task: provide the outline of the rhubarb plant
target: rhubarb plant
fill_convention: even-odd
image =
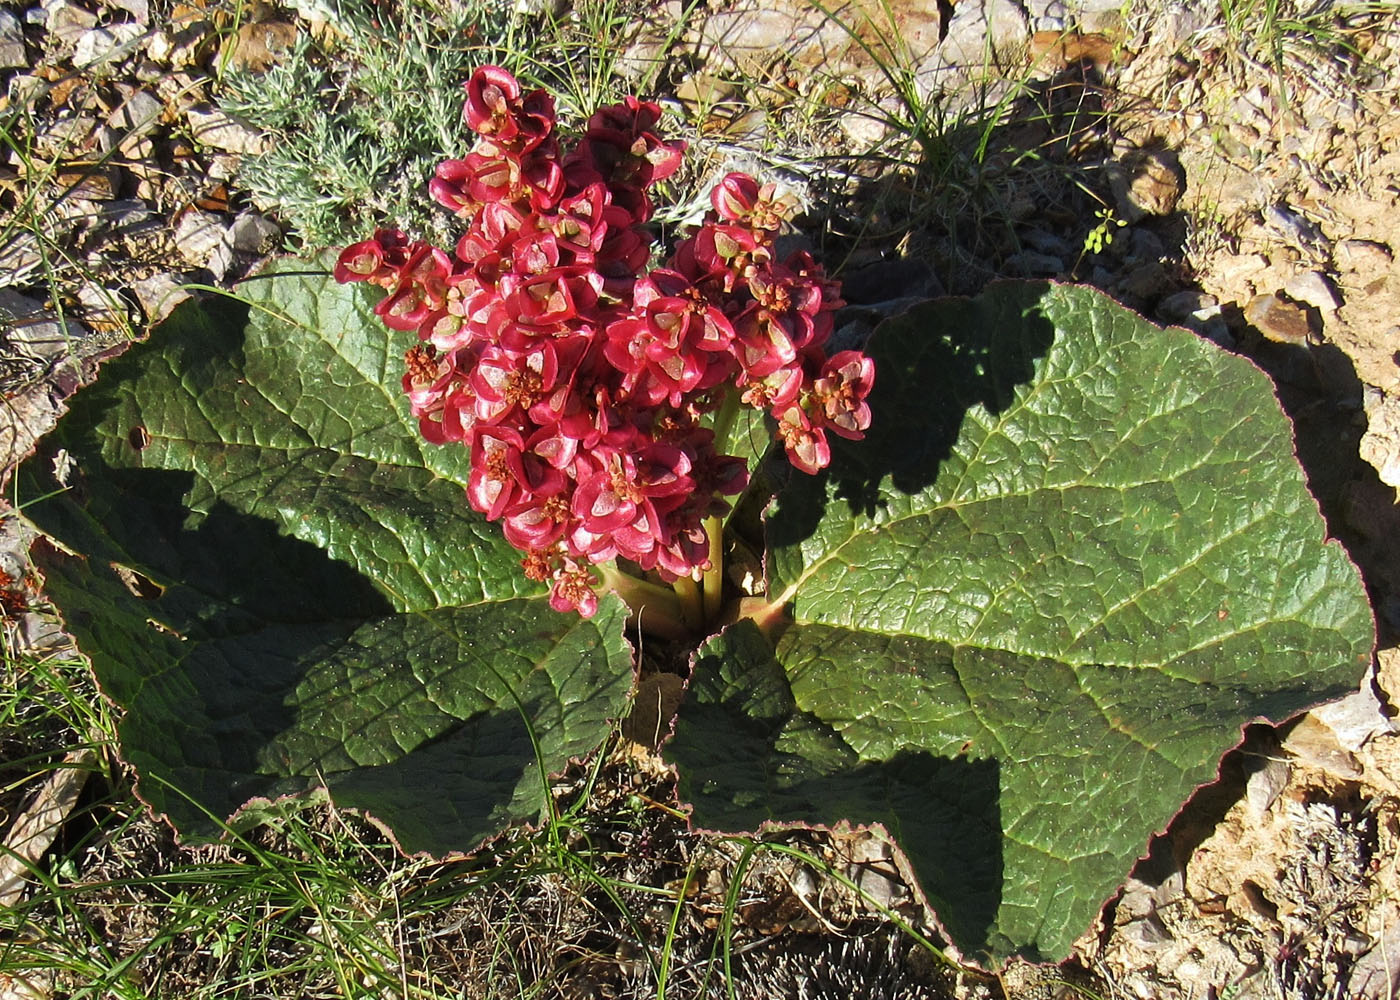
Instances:
[[[142,798],[184,834],[199,836],[322,796],[375,818],[405,851],[455,855],[550,811],[550,776],[605,744],[634,687],[634,644],[647,632],[689,645],[687,695],[664,750],[696,826],[725,832],[846,823],[883,827],[902,851],[945,934],[973,961],[1060,957],[1249,721],[1282,719],[1353,688],[1369,664],[1374,627],[1358,573],[1326,531],[1293,455],[1289,426],[1260,371],[1182,330],[1156,328],[1093,290],[1042,283],[998,283],[976,298],[932,301],[886,320],[862,346],[841,339],[839,286],[805,253],[779,257],[774,243],[789,208],[772,187],[733,173],[715,185],[710,216],[673,246],[655,247],[649,206],[684,150],[658,133],[659,108],[636,99],[598,111],[578,137],[559,136],[549,98],[488,67],[468,81],[465,118],[477,145],[439,167],[429,194],[461,215],[463,237],[448,251],[385,228],[326,265],[278,261],[229,298],[189,304],[103,370],[18,476],[25,511],[52,541],[34,550],[50,594],[122,717],[120,736]],[[725,573],[737,553],[758,573]]]

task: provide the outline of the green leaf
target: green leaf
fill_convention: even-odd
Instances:
[[[881,326],[869,347],[878,364],[871,432],[865,442],[836,442],[826,475],[790,477],[768,518],[770,596],[789,612],[770,640],[751,623],[736,625],[702,649],[668,756],[677,762],[696,823],[708,828],[751,830],[765,824],[883,823],[902,845],[953,942],[971,956],[1060,958],[1194,788],[1214,778],[1220,757],[1254,718],[1280,719],[1354,688],[1372,655],[1373,621],[1357,571],[1325,529],[1293,456],[1290,429],[1262,372],[1184,331],[1157,329],[1093,290],[1033,283],[995,285],[977,299],[926,303]]]
[[[374,293],[284,265],[245,283],[243,299],[185,305],[143,343],[107,365],[20,474],[21,496],[38,497],[63,489],[53,470],[60,449],[72,463],[67,491],[26,508],[35,523],[74,555],[38,552],[48,588],[107,693],[126,712],[120,728],[123,752],[139,771],[139,794],[184,832],[208,833],[251,800],[271,802],[326,787],[339,805],[363,810],[389,826],[405,850],[467,851],[512,823],[536,820],[546,804],[546,775],[598,746],[624,708],[632,679],[630,650],[621,633],[625,607],[609,597],[590,621],[552,611],[542,588],[523,577],[517,552],[465,502],[468,450],[423,442],[400,389],[402,341],[370,313]]]
[[[772,443],[772,434],[765,420],[765,412],[751,408],[735,399],[721,423],[715,442],[715,450],[720,454],[736,456],[744,459],[751,475]],[[714,429],[720,413],[705,414],[701,421],[702,425]]]

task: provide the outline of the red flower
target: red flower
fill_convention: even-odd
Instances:
[[[342,283],[365,281],[388,286],[395,281],[399,270],[407,258],[408,242],[406,234],[397,230],[381,229],[376,231],[372,239],[354,244],[342,251],[333,272],[336,281]]]
[[[438,164],[428,194],[468,222],[452,256],[391,229],[343,250],[334,269],[337,281],[370,281],[388,290],[374,311],[393,329],[414,331],[422,343],[407,352],[403,389],[425,440],[470,448],[467,500],[522,551],[526,577],[551,584],[551,606],[589,616],[598,608],[592,564],[621,557],[668,580],[693,575],[710,564],[704,519],[722,515],[749,479],[745,460],[716,452],[713,432],[698,425],[731,392],[778,418],[778,434],[794,466],[813,474],[831,461],[826,432],[859,438],[869,426],[874,363],[855,350],[825,357],[839,290],[806,253],[773,262],[774,235],[790,207],[767,186],[739,172],[725,176],[710,194],[714,213],[662,268],[646,271],[651,252],[649,188],[677,170],[685,144],[658,136],[659,106],[633,98],[594,113],[581,140],[566,154],[554,134],[554,102],[542,91],[527,92],[500,67],[482,67],[467,84],[464,119],[480,138],[463,157]]]
[[[814,381],[811,394],[817,408],[815,414],[821,425],[846,438],[859,440],[870,425],[871,415],[866,399],[871,391],[874,375],[874,363],[870,358],[854,350],[846,350],[832,356],[823,365],[820,377]]]
[[[502,149],[521,154],[534,150],[549,136],[554,124],[554,101],[545,91],[537,90],[523,95],[518,81],[506,70],[495,66],[486,66],[478,69],[465,86],[464,118],[469,128],[499,145]]]
[[[813,474],[830,464],[830,450],[823,430],[819,427],[813,427],[805,412],[799,406],[791,406],[778,417],[778,434],[784,445],[790,462],[801,471]]]

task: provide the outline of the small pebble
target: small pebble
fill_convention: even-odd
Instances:
[[[1289,297],[1298,302],[1313,306],[1324,312],[1333,312],[1340,307],[1341,301],[1329,280],[1319,271],[1307,271],[1297,275],[1286,283],[1283,290]]]
[[[237,218],[232,225],[229,238],[233,249],[242,253],[261,254],[269,252],[275,248],[281,237],[281,231],[277,224],[262,216],[251,213],[245,213]]]
[[[1251,300],[1245,310],[1245,319],[1266,338],[1275,342],[1305,346],[1313,332],[1307,312],[1300,306],[1282,299],[1273,294],[1262,294]]]
[[[26,14],[26,20],[30,23],[44,23],[49,34],[65,45],[76,45],[84,33],[95,28],[97,24],[96,15],[74,4],[59,0],[46,8],[36,8],[40,13],[40,20],[31,19],[32,11]]]
[[[163,103],[150,92],[143,90],[135,90],[127,100],[109,115],[108,123],[111,127],[125,131],[129,135],[144,135],[156,126],[164,109]]]
[[[140,25],[132,23],[123,23],[104,28],[97,28],[84,32],[75,43],[73,62],[76,67],[84,68],[112,60],[123,53],[123,49],[142,35],[143,31]]]
[[[185,114],[195,141],[205,147],[240,154],[257,154],[264,151],[268,141],[267,136],[238,121],[221,111],[207,108],[189,108]]]
[[[1218,305],[1215,297],[1200,291],[1187,289],[1163,298],[1157,307],[1156,313],[1161,319],[1174,323],[1179,323],[1198,313]]]
[[[200,267],[208,266],[210,259],[224,240],[224,227],[220,217],[211,213],[194,210],[185,213],[176,224],[175,239],[177,248],[188,263]]]
[[[179,303],[190,297],[188,289],[178,281],[174,274],[162,272],[132,283],[131,287],[150,323],[158,323],[167,317]]]
[[[21,26],[18,20],[8,11],[0,9],[0,69],[24,69],[28,67],[28,60]]]

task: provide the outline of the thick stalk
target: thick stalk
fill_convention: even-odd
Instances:
[[[630,620],[645,632],[665,638],[683,639],[693,637],[694,632],[687,624],[679,597],[674,590],[654,584],[622,572],[612,562],[598,567],[602,580],[602,590],[615,592],[628,606],[631,612]]]
[[[723,519],[716,516],[705,519],[704,525],[708,543],[709,568],[703,573],[702,582],[701,609],[702,623],[707,626],[715,621],[721,609],[723,585]],[[715,413],[713,425],[716,449],[728,453],[728,436],[733,426],[740,403],[739,393],[732,386],[726,392],[718,409]]]
[[[723,585],[723,519],[717,515],[705,519],[705,529],[708,541],[710,567],[704,572],[702,583],[703,590],[702,597],[704,622],[707,626],[714,622],[721,610]]]
[[[697,633],[702,630],[705,619],[701,593],[696,581],[689,577],[680,577],[672,583],[672,587],[678,598],[681,617],[687,626]]]

